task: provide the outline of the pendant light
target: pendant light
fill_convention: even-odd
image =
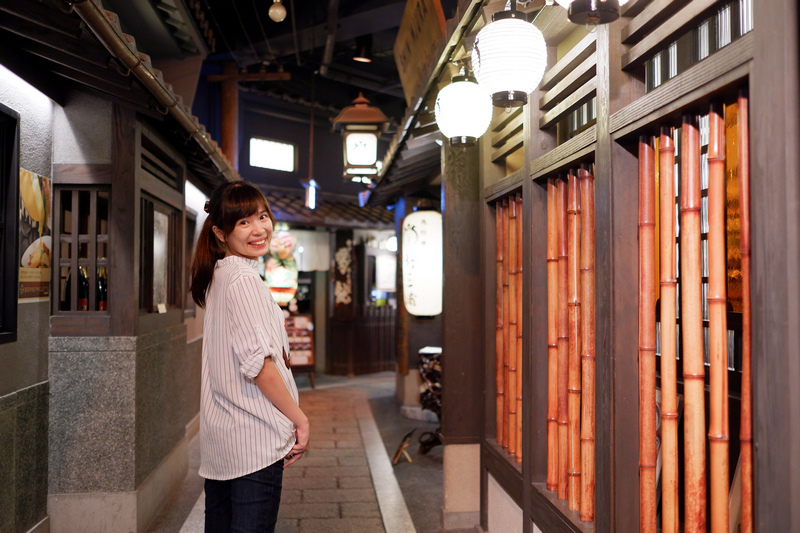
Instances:
[[[556,0],[561,6],[568,10],[568,19],[575,24],[588,25],[596,25],[609,23],[618,19],[620,15],[620,7],[628,2],[628,0]]]
[[[516,1],[513,1],[510,10],[496,13],[492,16],[492,22],[481,29],[476,37],[472,53],[472,66],[479,84],[491,94],[494,105],[500,107],[518,107],[527,103],[528,94],[536,89],[544,74],[547,62],[547,52],[544,38],[540,30],[531,24],[528,15],[516,9]]]
[[[458,145],[471,146],[476,144],[478,138],[487,130],[492,118],[492,101],[490,95],[476,81],[474,77],[467,75],[462,67],[462,72],[458,75],[453,77],[451,83],[442,89],[438,94],[435,105],[435,116],[439,129],[443,135],[449,139],[450,144],[454,146]]]
[[[275,22],[282,22],[285,18],[287,13],[286,8],[282,5],[281,0],[274,0],[268,11],[268,14],[271,20]]]

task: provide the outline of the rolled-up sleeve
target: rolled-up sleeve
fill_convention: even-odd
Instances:
[[[275,305],[264,282],[256,274],[241,277],[231,284],[227,302],[233,351],[239,362],[239,370],[246,378],[253,379],[261,372],[266,357],[280,356],[283,350],[282,317],[275,312]]]

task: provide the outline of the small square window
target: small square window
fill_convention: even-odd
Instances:
[[[288,172],[295,172],[295,145],[264,139],[254,138],[250,138],[250,166],[278,170]]]

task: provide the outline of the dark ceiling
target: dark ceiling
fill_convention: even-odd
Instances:
[[[241,90],[309,108],[313,105],[325,115],[334,115],[362,93],[396,122],[405,113],[405,101],[393,55],[393,47],[405,6],[404,0],[282,0],[288,14],[283,22],[275,22],[267,15],[273,0],[102,0],[108,9],[119,14],[124,29],[137,37],[137,46],[152,57],[155,65],[161,60],[186,57],[202,51],[206,53],[206,70],[233,61],[241,72],[265,74],[263,81],[240,81]],[[372,62],[366,63],[353,60],[353,56],[362,40],[371,41]],[[181,34],[189,34],[192,28],[199,35],[202,42],[181,41]],[[275,80],[277,72],[288,73],[289,80]],[[181,19],[195,27],[182,30],[178,27]]]

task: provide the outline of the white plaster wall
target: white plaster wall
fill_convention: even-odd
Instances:
[[[20,114],[20,167],[47,177],[51,177],[52,134],[54,109],[59,108],[49,98],[0,64],[0,103],[4,104]]]
[[[522,510],[497,482],[490,474],[489,474],[487,492],[488,504],[487,521],[488,533],[522,533],[523,529],[523,515]],[[539,531],[536,527],[534,531]]]
[[[60,164],[103,164],[112,162],[112,134],[113,108],[112,103],[89,94],[73,92],[68,97],[64,108],[57,107],[55,113],[53,147],[53,162]]]

